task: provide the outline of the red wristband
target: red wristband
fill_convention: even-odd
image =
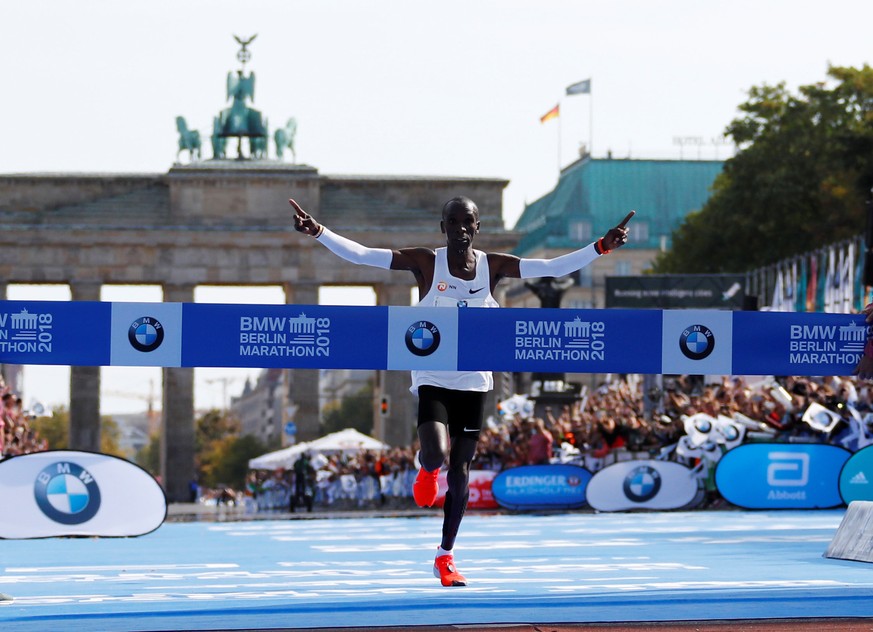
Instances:
[[[608,254],[612,251],[607,249],[603,246],[603,238],[599,238],[597,242],[596,243],[596,250],[602,255]]]

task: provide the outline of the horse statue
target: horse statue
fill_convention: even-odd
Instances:
[[[268,142],[268,138],[265,134],[264,136],[251,136],[249,139],[250,149],[252,158],[257,159],[263,159],[267,157]]]
[[[200,159],[201,155],[201,141],[199,131],[195,130],[189,130],[185,118],[181,116],[176,116],[176,124],[179,135],[179,148],[177,152],[177,160],[181,152],[186,150],[189,151],[189,158],[191,161]]]
[[[221,123],[219,117],[214,117],[213,122],[213,131],[211,139],[213,155],[213,159],[224,159],[226,156],[226,149],[227,139],[219,135],[221,131]]]
[[[274,134],[274,138],[276,146],[276,153],[278,158],[282,160],[285,147],[291,150],[292,156],[292,162],[296,164],[296,154],[294,146],[294,142],[297,126],[295,118],[291,117],[288,121],[285,127],[277,129]]]

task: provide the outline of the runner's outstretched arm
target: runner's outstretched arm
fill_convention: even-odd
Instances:
[[[295,210],[294,223],[295,230],[313,236],[321,243],[336,255],[352,263],[372,266],[390,270],[394,252],[390,249],[378,248],[370,248],[334,233],[319,223],[299,206],[295,200],[289,198],[289,202]]]
[[[501,277],[529,279],[543,277],[561,277],[585,267],[598,257],[624,245],[628,239],[628,230],[626,225],[636,212],[632,210],[622,221],[619,225],[611,229],[601,238],[585,247],[567,254],[551,259],[518,258],[512,255],[496,255],[488,261],[494,269],[494,273]]]

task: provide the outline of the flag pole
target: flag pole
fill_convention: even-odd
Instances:
[[[561,167],[561,134],[562,126],[561,117],[559,114],[558,118],[557,135],[558,133],[557,142],[557,161],[558,175],[560,179]]]
[[[588,94],[589,98],[589,149],[588,151],[589,157],[593,159],[593,95],[590,89]]]

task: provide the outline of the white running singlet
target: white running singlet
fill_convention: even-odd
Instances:
[[[452,276],[449,272],[445,247],[436,249],[433,282],[428,292],[420,301],[417,306],[430,307],[451,307],[455,308],[474,307],[496,308],[500,306],[492,295],[490,289],[490,273],[486,253],[474,249],[476,260],[476,274],[473,280],[465,280]],[[413,370],[411,391],[416,394],[420,385],[430,385],[455,390],[486,392],[493,388],[493,379],[491,371],[443,371]]]

